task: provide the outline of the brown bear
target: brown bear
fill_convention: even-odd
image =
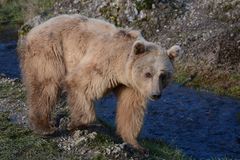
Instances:
[[[68,130],[72,130],[95,121],[96,118],[94,104],[94,100],[98,99],[110,92],[114,92],[117,97],[117,111],[116,122],[117,132],[122,138],[126,142],[138,149],[142,149],[136,139],[140,131],[143,121],[144,113],[148,99],[155,100],[160,98],[162,91],[170,81],[173,73],[173,60],[180,54],[180,46],[173,46],[168,51],[155,44],[144,39],[139,31],[118,28],[104,21],[86,17],[79,15],[62,15],[51,19],[35,27],[27,34],[25,38],[19,46],[19,52],[23,79],[27,92],[27,100],[29,108],[29,118],[30,124],[34,131],[44,135],[53,133],[56,129],[51,122],[51,113],[59,97],[59,94],[63,88],[67,91],[70,110],[70,116],[71,120],[68,126]]]

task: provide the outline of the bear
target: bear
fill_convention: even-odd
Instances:
[[[137,140],[139,134],[141,129],[148,100],[156,100],[160,98],[163,90],[170,82],[173,76],[174,68],[174,59],[181,54],[181,46],[175,45],[168,50],[154,43],[147,41],[138,30],[119,28],[103,20],[95,19],[75,14],[73,15],[60,15],[52,18],[30,30],[18,46],[18,50],[23,81],[26,88],[27,96],[28,114],[30,126],[33,131],[42,135],[52,135],[57,129],[52,121],[51,116],[53,110],[60,97],[60,93],[65,90],[67,94],[67,100],[70,112],[70,121],[67,129],[72,131],[83,126],[86,126],[96,120],[96,115],[94,105],[94,101],[103,97],[112,91],[117,98],[116,130],[124,142],[139,150],[143,149]]]

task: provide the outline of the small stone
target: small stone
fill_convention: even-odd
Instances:
[[[99,151],[95,151],[94,154],[97,155],[102,153]]]
[[[109,148],[106,148],[106,154],[109,155],[110,155],[111,151]]]
[[[85,135],[89,134],[88,133],[88,130],[84,130],[83,133]]]
[[[75,145],[77,145],[82,142],[87,142],[87,138],[85,137],[81,137],[75,141]]]
[[[146,18],[146,13],[142,10],[141,10],[139,15],[139,19],[143,19]]]
[[[152,4],[152,9],[155,9],[156,8],[155,4]]]
[[[116,160],[119,156],[119,154],[115,155],[115,156]]]
[[[76,4],[80,2],[80,0],[74,0],[73,3]]]
[[[119,153],[121,150],[121,148],[117,146],[115,147],[114,148],[112,152],[114,154]]]
[[[123,143],[118,146],[122,149],[124,149],[124,148],[126,145],[126,143]]]
[[[78,130],[76,131],[75,132],[73,136],[73,139],[78,139],[80,136],[80,130]]]
[[[88,152],[86,151],[88,150],[82,149],[84,150],[81,150],[80,154],[82,154],[82,155]]]
[[[89,134],[88,133],[88,137],[93,140],[94,139],[96,138],[97,133],[95,132],[93,132]]]

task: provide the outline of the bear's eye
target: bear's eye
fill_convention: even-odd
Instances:
[[[151,78],[152,76],[153,75],[149,72],[145,73],[145,75],[146,78]]]

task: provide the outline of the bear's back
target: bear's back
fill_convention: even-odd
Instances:
[[[36,39],[43,38],[47,38],[51,37],[50,34],[53,35],[57,35],[61,34],[65,32],[68,34],[72,31],[75,34],[74,30],[77,29],[79,34],[81,32],[90,33],[101,36],[101,34],[107,34],[112,35],[118,31],[118,29],[113,25],[109,23],[102,20],[92,18],[88,18],[84,16],[76,14],[72,14],[74,15],[62,15],[52,18],[41,24],[35,27],[28,33],[27,37],[29,40],[32,39]]]

